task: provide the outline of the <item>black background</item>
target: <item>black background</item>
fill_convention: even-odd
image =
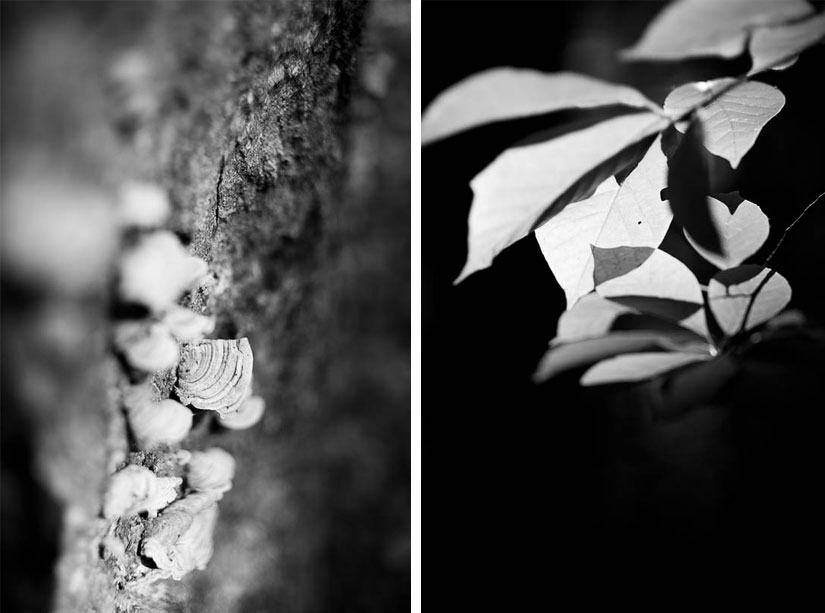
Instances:
[[[727,595],[753,597],[759,590],[739,591],[739,578],[771,577],[766,589],[793,575],[800,583],[813,568],[803,562],[805,549],[821,539],[821,506],[812,487],[821,464],[817,452],[822,358],[807,346],[780,355],[766,349],[715,405],[651,430],[635,410],[632,394],[580,392],[575,373],[538,387],[529,378],[553,334],[565,300],[531,235],[505,250],[490,267],[453,286],[466,257],[467,216],[472,197],[468,181],[509,144],[539,127],[561,124],[577,115],[559,114],[486,127],[425,147],[422,156],[423,371],[424,583],[428,595],[438,592],[445,605],[506,603],[509,609],[553,601],[559,595],[668,598],[708,595],[723,587]],[[547,71],[572,70],[636,86],[659,104],[672,88],[687,81],[742,74],[750,61],[695,60],[676,64],[621,64],[614,52],[633,43],[663,4],[654,2],[424,2],[422,8],[422,110],[442,90],[469,74],[494,66],[531,67]],[[761,206],[771,220],[771,236],[752,262],[762,262],[785,228],[824,189],[821,105],[812,85],[824,62],[822,50],[811,50],[790,70],[758,77],[781,88],[788,101],[782,112],[767,126],[737,174],[741,193]],[[814,324],[822,324],[825,308],[818,285],[825,262],[825,202],[796,226],[772,263],[794,287],[793,306],[802,309]],[[713,448],[694,442],[710,436]]]

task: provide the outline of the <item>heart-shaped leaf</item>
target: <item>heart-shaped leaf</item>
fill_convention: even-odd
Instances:
[[[631,382],[646,380],[675,369],[696,362],[705,361],[711,359],[712,355],[684,352],[644,352],[642,353],[626,354],[604,360],[598,363],[585,372],[580,381],[583,386],[588,386],[612,383]]]
[[[746,265],[720,272],[712,278],[708,286],[708,300],[710,309],[721,329],[728,336],[732,336],[742,331],[746,331],[768,320],[781,311],[790,301],[792,292],[788,281],[781,275],[769,269],[754,265]]]
[[[572,72],[544,73],[535,70],[501,67],[481,72],[458,82],[437,96],[427,109],[422,120],[422,144],[426,144],[484,124],[548,113],[565,109],[588,108],[618,104],[647,109],[660,112],[660,108],[632,87],[612,83]]]
[[[468,258],[456,282],[461,281],[473,272],[488,267],[498,253],[533,230],[543,221],[560,212],[568,203],[588,198],[603,181],[637,158],[636,148],[650,146],[645,140],[663,128],[667,121],[648,111],[609,119],[587,128],[569,133],[547,142],[508,149],[471,181],[474,197],[469,217]]]
[[[782,23],[803,17],[813,12],[812,7],[802,0],[680,0],[667,6],[648,27],[640,41],[632,47],[622,52],[623,58],[634,60],[675,60],[699,56],[718,56],[729,58],[739,55],[744,48],[750,29],[754,26]]]
[[[594,288],[594,250],[621,247],[657,247],[663,239],[671,222],[672,215],[666,203],[661,200],[661,191],[665,186],[667,163],[658,138],[650,147],[644,157],[620,186],[612,177],[605,181],[591,198],[567,207],[536,230],[536,237],[545,258],[567,298],[568,308],[580,297]],[[609,274],[605,263],[599,274]],[[601,262],[606,262],[607,253]],[[600,277],[598,282],[607,279]]]
[[[771,68],[778,69],[785,67],[796,55],[825,38],[825,13],[821,13],[806,20],[790,24],[772,27],[760,28],[753,33],[750,41],[749,48],[752,59],[752,66],[748,74],[750,76]]]
[[[743,261],[758,251],[768,237],[770,228],[768,218],[756,204],[745,200],[740,203],[732,215],[725,204],[713,198],[708,198],[711,218],[720,235],[722,251],[722,255],[713,253],[696,243],[687,231],[685,231],[686,238],[699,254],[714,265],[723,270],[737,266]]]
[[[654,349],[677,350],[682,346],[695,347],[697,352],[707,353],[708,345],[695,342],[695,337],[689,334],[666,336],[660,332],[644,331],[627,331],[623,332],[613,332],[603,336],[551,347],[542,359],[533,377],[534,382],[542,382],[566,370],[590,364],[615,355]]]
[[[709,99],[717,92],[730,88],[708,105],[698,110],[697,114],[703,125],[705,147],[712,153],[728,160],[734,170],[753,145],[762,129],[785,105],[785,97],[777,88],[755,81],[746,81],[734,86],[735,79],[726,78],[705,82],[690,83],[676,88],[667,98],[664,105],[665,111],[673,117],[678,117]],[[684,127],[677,123],[677,129],[685,131]]]

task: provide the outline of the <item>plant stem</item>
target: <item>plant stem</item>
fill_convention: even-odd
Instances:
[[[784,231],[778,242],[763,264],[763,268],[766,268],[792,228],[800,221],[807,211],[825,195],[824,191],[804,208],[802,212],[797,217]],[[770,279],[775,274],[775,270],[770,270],[766,276],[762,280],[752,294],[737,334],[741,334],[745,330],[745,326],[757,296]]]
[[[817,198],[807,205],[799,215],[784,231],[778,242],[763,264],[764,267],[767,267],[769,263],[785,239],[789,231],[799,222],[809,209],[821,199],[825,194],[823,191]]]

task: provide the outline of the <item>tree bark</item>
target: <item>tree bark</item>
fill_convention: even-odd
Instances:
[[[221,502],[213,559],[205,570],[145,588],[116,583],[117,572],[102,553],[101,540],[109,526],[97,515],[106,478],[127,457],[127,436],[118,393],[128,378],[107,347],[109,284],[83,294],[59,295],[50,282],[32,285],[4,267],[3,360],[14,354],[15,368],[4,368],[3,396],[13,409],[4,418],[4,468],[11,457],[15,470],[3,476],[4,499],[10,491],[19,500],[3,508],[4,604],[34,611],[252,611],[388,610],[409,603],[409,3],[381,1],[368,9],[363,0],[277,1],[66,5],[38,14],[32,9],[4,7],[4,21],[25,27],[12,39],[10,66],[26,74],[26,51],[43,32],[93,67],[77,73],[60,110],[30,109],[9,93],[14,113],[24,119],[41,113],[54,129],[38,140],[25,125],[4,136],[4,169],[10,168],[8,148],[24,142],[50,152],[55,163],[106,184],[138,179],[160,183],[170,194],[173,210],[170,226],[208,264],[216,282],[187,298],[186,306],[217,316],[216,338],[249,337],[255,358],[255,392],[268,401],[264,421],[251,430],[232,432],[216,427],[209,415],[198,415],[185,449],[219,446],[234,454],[238,467],[234,487]],[[55,341],[32,304],[57,308],[61,331],[72,312],[78,334],[61,345],[65,354],[43,368],[39,381],[55,386],[52,398],[11,380],[54,353]],[[2,84],[21,86],[36,77],[14,71]],[[5,535],[28,524],[27,536],[6,540]],[[81,155],[70,160],[69,150],[81,140]],[[37,508],[27,520],[21,509],[29,504]],[[9,594],[6,578],[21,585]]]

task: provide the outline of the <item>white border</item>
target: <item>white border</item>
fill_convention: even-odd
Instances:
[[[421,144],[421,0],[411,0],[411,119],[410,137],[411,155],[411,344],[411,484],[412,492],[411,527],[411,612],[417,613],[421,612]]]

